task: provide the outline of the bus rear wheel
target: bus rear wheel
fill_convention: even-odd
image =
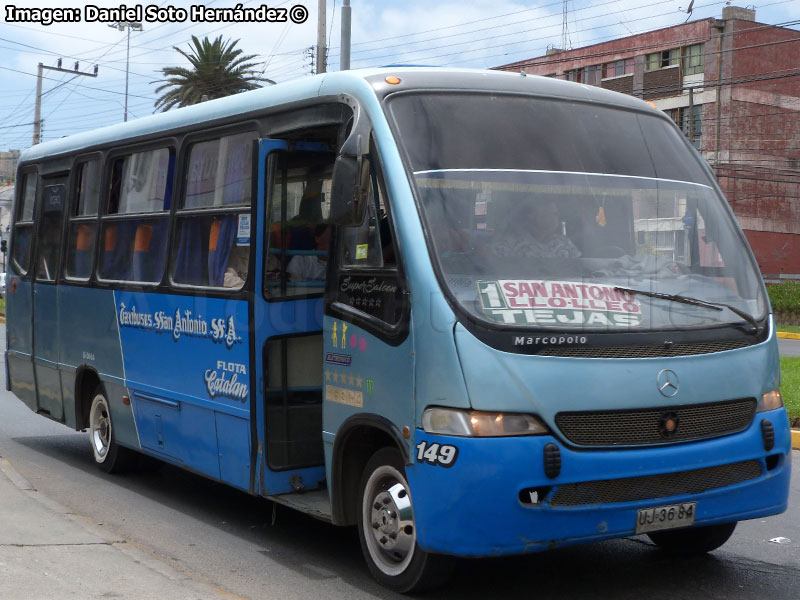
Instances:
[[[702,554],[710,552],[718,548],[728,541],[735,529],[737,522],[718,524],[669,531],[653,532],[647,534],[651,541],[664,551],[674,556],[689,556]]]
[[[368,462],[363,472],[359,488],[359,510],[358,529],[362,550],[372,576],[381,584],[400,593],[418,592],[435,588],[445,583],[449,579],[456,561],[451,557],[424,552],[416,543],[416,525],[414,521],[413,507],[401,454],[395,448],[383,448],[375,453]]]
[[[100,469],[107,473],[116,473],[123,472],[131,467],[137,456],[134,452],[117,444],[113,428],[109,406],[104,386],[100,384],[94,392],[89,415],[89,425],[90,441],[95,462]]]

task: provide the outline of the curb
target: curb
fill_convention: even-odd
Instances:
[[[784,332],[779,331],[777,332],[776,333],[777,337],[781,338],[788,339],[800,340],[800,333],[796,333]]]
[[[800,429],[791,429],[791,435],[792,449],[800,450]]]

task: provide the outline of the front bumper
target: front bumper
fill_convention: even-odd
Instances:
[[[418,545],[428,551],[463,556],[487,556],[526,553],[569,544],[633,535],[638,509],[690,501],[697,502],[695,524],[702,525],[756,518],[784,512],[788,500],[791,463],[791,443],[786,410],[782,409],[758,414],[749,428],[741,433],[716,439],[670,446],[611,450],[575,450],[552,436],[496,438],[465,438],[428,434],[418,428],[415,438],[416,448],[429,449],[433,443],[457,447],[456,459],[446,466],[435,460],[419,460],[406,468],[414,507]],[[585,504],[574,506],[552,506],[549,501],[562,485],[582,482],[623,479],[695,470],[746,461],[758,461],[762,474],[749,480],[697,493],[683,493],[632,501]],[[545,475],[543,453],[548,443],[559,445],[561,460],[560,474],[551,479]],[[549,488],[539,504],[523,503],[519,497],[523,490]],[[764,418],[772,423],[775,433],[774,448],[765,450],[761,427]]]

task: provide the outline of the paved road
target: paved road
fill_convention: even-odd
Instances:
[[[374,584],[365,569],[354,530],[333,527],[304,516],[252,497],[167,465],[162,470],[118,476],[104,475],[93,466],[87,435],[71,431],[34,414],[9,393],[0,390],[0,453],[37,489],[106,530],[199,580],[247,599],[284,599],[320,597],[345,600],[398,597]],[[796,600],[800,595],[800,486],[795,479],[789,511],[779,516],[740,524],[732,540],[719,551],[698,559],[669,559],[656,550],[642,537],[555,550],[549,553],[505,559],[462,561],[451,586],[429,597],[464,600],[520,596],[545,599],[685,600],[769,598],[773,600]],[[768,541],[779,536],[792,540],[784,545]],[[795,452],[792,460],[800,467],[800,453]]]
[[[792,356],[800,356],[800,340],[787,339],[779,338],[779,347],[781,356],[789,357]]]

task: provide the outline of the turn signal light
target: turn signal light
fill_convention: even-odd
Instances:
[[[776,389],[762,395],[762,397],[758,404],[757,412],[763,412],[781,408],[783,405],[782,397],[780,391]]]

